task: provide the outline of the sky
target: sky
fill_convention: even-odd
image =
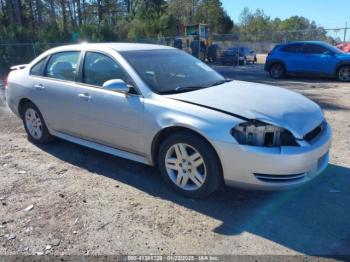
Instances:
[[[314,20],[316,24],[328,28],[345,27],[345,22],[347,21],[350,28],[350,0],[222,0],[223,6],[235,23],[239,22],[239,16],[242,10],[247,7],[254,11],[258,8],[263,9],[266,15],[270,16],[272,18],[278,17],[282,19],[295,15],[307,17],[310,21]]]

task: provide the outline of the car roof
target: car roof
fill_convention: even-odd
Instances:
[[[318,44],[323,45],[326,43],[323,41],[290,41],[292,42],[283,43],[278,45],[283,45],[298,44]]]
[[[152,44],[134,43],[82,43],[80,44],[70,45],[66,45],[50,49],[51,52],[56,52],[81,49],[81,50],[88,49],[104,50],[106,48],[113,49],[117,51],[117,52],[122,51],[135,51],[148,50],[171,49],[175,49],[172,47],[161,45]]]

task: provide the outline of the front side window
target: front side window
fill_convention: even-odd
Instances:
[[[135,70],[143,80],[151,89],[154,93],[168,93],[174,91],[189,90],[208,87],[225,80],[221,75],[201,61],[182,51],[173,49],[159,49],[156,50],[124,51],[120,52],[129,63]]]
[[[311,54],[323,54],[329,51],[328,49],[320,45],[312,44],[306,44],[304,47],[304,53]]]
[[[30,73],[31,75],[40,76],[42,75],[44,65],[45,65],[46,58],[43,59],[38,62],[31,68]]]
[[[77,65],[79,59],[80,53],[79,51],[70,51],[66,52],[62,52],[54,54],[51,56],[45,71],[45,76],[53,78],[71,81],[74,81],[76,73]]]
[[[122,67],[118,64],[110,57],[100,53],[92,52],[87,52],[85,56],[83,70],[83,83],[98,86],[102,86],[106,81],[114,79],[123,79],[126,83],[130,83],[131,81],[126,73]]]

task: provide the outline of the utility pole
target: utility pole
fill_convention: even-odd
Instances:
[[[346,21],[344,32],[344,37],[343,41],[345,44],[346,39],[347,29],[347,23]]]
[[[195,13],[195,0],[192,0],[192,9],[191,22],[192,26],[194,24],[194,20],[196,19],[194,19]]]

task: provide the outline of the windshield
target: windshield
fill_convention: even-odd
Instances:
[[[233,52],[238,53],[238,50],[240,54],[244,53],[244,48],[232,47],[228,48],[227,51],[229,51]]]
[[[223,76],[218,73],[201,61],[182,51],[174,49],[158,50],[124,51],[120,53],[130,64],[151,89],[154,92],[158,94],[176,92],[186,92],[208,87],[225,80]]]
[[[344,51],[343,51],[338,48],[327,43],[324,43],[325,48],[326,47],[331,51],[335,53],[344,53]]]

